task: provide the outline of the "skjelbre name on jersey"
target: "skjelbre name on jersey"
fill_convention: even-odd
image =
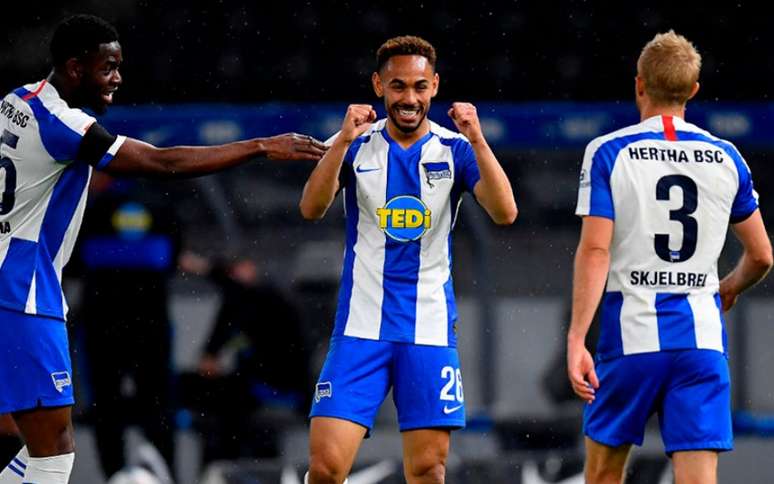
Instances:
[[[682,286],[696,288],[702,288],[706,286],[707,277],[706,273],[683,272],[661,271],[630,271],[630,284],[637,286],[647,286],[651,287],[670,286]]]
[[[696,163],[723,163],[724,159],[724,153],[720,150],[688,150],[667,148],[649,147],[642,146],[638,147],[628,147],[628,154],[630,159],[635,160],[646,160],[663,161],[681,163],[688,163],[692,161]]]

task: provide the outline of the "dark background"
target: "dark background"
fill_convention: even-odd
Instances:
[[[719,2],[710,9],[702,2],[581,2],[554,2],[376,2],[212,1],[208,2],[125,0],[104,1],[82,0],[64,2],[4,2],[0,32],[0,90],[4,92],[47,75],[49,33],[60,19],[72,13],[97,13],[115,24],[120,34],[126,62],[122,68],[125,83],[117,95],[118,103],[257,102],[272,100],[313,101],[355,101],[371,98],[369,79],[376,49],[388,37],[412,33],[426,38],[437,47],[442,80],[440,98],[496,101],[557,100],[630,100],[636,59],[642,46],[656,33],[673,28],[695,42],[703,57],[701,100],[768,100],[774,64],[768,53],[774,40],[769,7],[750,2]]]

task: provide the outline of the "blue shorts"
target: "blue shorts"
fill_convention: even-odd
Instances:
[[[397,411],[400,431],[428,428],[441,428],[458,429],[465,426],[465,413],[463,389],[458,354],[456,348],[370,340],[344,336],[339,336],[331,339],[328,355],[316,386],[310,417],[324,416],[345,419],[371,429],[378,410],[391,388]]]
[[[0,414],[42,407],[68,406],[74,403],[71,362],[65,322],[61,320],[25,314],[20,312],[0,308]]]
[[[653,413],[658,413],[662,437],[667,455],[680,451],[703,450],[727,451],[733,449],[730,384],[728,364],[726,356],[717,351],[696,349],[658,352],[629,355],[597,363],[596,369],[600,384],[595,401],[584,408],[584,432],[591,440],[613,447],[625,444],[642,445],[646,422]]]

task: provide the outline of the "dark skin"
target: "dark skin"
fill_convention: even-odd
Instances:
[[[271,137],[251,139],[217,146],[197,147],[182,146],[166,148],[160,148],[128,137],[104,171],[116,175],[138,175],[165,178],[191,177],[208,174],[241,164],[257,157],[287,160],[319,160],[327,149],[321,142],[309,136],[290,133]],[[77,108],[89,108],[98,113],[103,113],[113,101],[113,95],[123,82],[119,68],[123,60],[120,43],[116,42],[100,44],[98,51],[86,55],[82,58],[72,58],[60,65],[54,67],[47,79],[69,106]],[[71,419],[71,407],[38,408],[17,412],[12,415],[31,457],[50,457],[74,452],[74,443]]]
[[[291,133],[264,138],[257,138],[217,146],[195,147],[183,146],[160,148],[129,137],[104,171],[116,175],[136,175],[165,178],[182,178],[208,174],[241,164],[256,157],[287,160],[319,160],[327,149],[321,142],[309,136]],[[52,70],[47,80],[58,90],[61,97],[72,107],[86,107],[102,114],[113,101],[113,95],[122,83],[120,68],[123,58],[120,44],[116,42],[100,44],[98,51],[79,58],[72,58]]]

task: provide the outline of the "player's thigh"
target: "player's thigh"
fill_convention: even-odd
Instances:
[[[69,453],[74,451],[74,442],[70,406],[62,407],[38,408],[14,413],[13,418],[28,449],[30,456],[35,457],[46,457]]]
[[[400,432],[419,429],[458,429],[465,426],[465,415],[464,394],[460,364],[456,348],[396,343],[396,347],[393,378],[393,398],[397,409]]]
[[[706,450],[704,451],[688,451],[676,452],[672,454],[672,459],[675,477],[675,484],[715,484],[717,481],[717,471],[718,453],[715,451]]]
[[[586,480],[590,484],[612,482],[619,482],[623,475],[630,452],[631,448],[631,444],[625,444],[613,447],[597,442],[586,436],[585,441],[586,458],[585,467]]]
[[[596,368],[600,383],[594,402],[584,408],[584,434],[596,442],[613,449],[626,444],[642,445],[646,425],[649,418],[661,404],[660,400],[661,390],[668,375],[670,356],[662,352],[622,356],[614,359],[598,362]]]
[[[329,351],[317,382],[310,417],[330,417],[350,421],[370,430],[380,407],[389,391],[392,381],[393,351],[393,343],[348,337],[333,337],[331,341]]]
[[[72,373],[66,326],[61,320],[25,314],[0,308],[0,375],[0,413],[10,413],[42,407],[56,407],[72,405],[74,401],[72,381],[71,377]]]
[[[311,419],[310,432],[310,455],[311,467],[320,466],[329,471],[346,475],[351,468],[360,445],[366,434],[367,428],[356,423],[343,419],[327,417],[315,417]]]
[[[419,429],[402,432],[404,469],[407,478],[414,476],[422,476],[434,472],[444,472],[449,451],[450,443],[450,429],[444,429],[434,428],[432,429]]]
[[[730,379],[727,358],[719,352],[711,350],[686,350],[674,353],[674,361],[660,414],[661,430],[666,452],[713,450],[718,451],[730,450],[733,446]]]

